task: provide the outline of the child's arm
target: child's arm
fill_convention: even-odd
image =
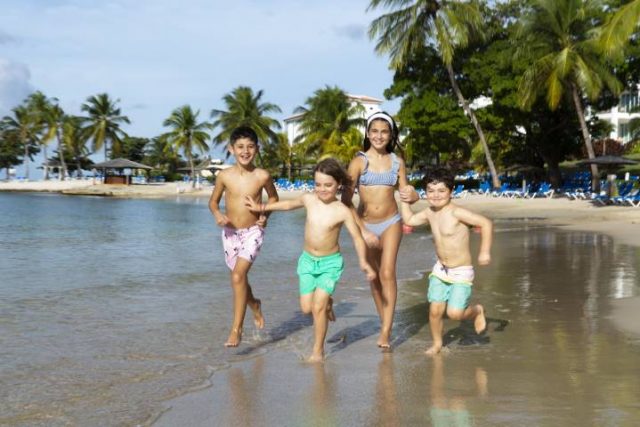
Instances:
[[[347,210],[344,223],[353,240],[357,255],[358,255],[360,267],[365,273],[368,280],[373,281],[376,277],[376,273],[366,260],[366,244],[356,223],[353,212],[349,209]]]
[[[224,174],[220,173],[216,180],[215,185],[210,198],[209,204],[209,208],[219,226],[223,226],[227,225],[230,221],[228,217],[220,211],[219,206],[220,201],[225,188],[224,183]]]
[[[412,204],[419,200],[419,196],[412,185],[409,185],[406,174],[406,166],[404,161],[402,158],[398,158],[399,164],[398,183],[399,195],[401,202],[407,202]]]
[[[460,207],[456,207],[452,214],[460,221],[471,226],[480,228],[481,238],[480,248],[478,258],[479,265],[488,265],[491,260],[490,252],[492,243],[492,237],[493,225],[491,220],[481,215]]]
[[[422,225],[428,223],[429,207],[417,213],[413,212],[408,202],[403,201],[400,205],[401,205],[401,213],[404,224],[411,226],[417,226]]]
[[[253,212],[257,212],[263,214],[267,212],[276,211],[285,211],[297,209],[303,207],[305,203],[304,201],[308,194],[305,194],[295,199],[280,201],[270,202],[265,204],[257,203],[254,199],[249,196],[245,196],[245,205],[249,210]]]
[[[263,188],[267,193],[268,198],[267,203],[276,203],[279,199],[276,188],[270,175],[268,175]],[[271,212],[266,212],[261,214],[257,222],[258,226],[265,227],[268,218]]]

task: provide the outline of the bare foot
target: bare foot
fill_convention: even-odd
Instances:
[[[389,341],[390,331],[386,331],[382,330],[378,339],[377,343],[378,347],[385,349],[389,349],[391,346]]]
[[[322,353],[313,353],[308,357],[306,361],[310,363],[319,363],[324,362],[324,354]]]
[[[433,356],[439,353],[440,353],[441,349],[442,349],[442,345],[437,345],[435,344],[429,348],[425,353],[429,356]]]
[[[479,311],[479,313],[474,320],[474,327],[477,334],[481,335],[485,333],[487,329],[487,325],[486,318],[482,305],[477,304],[479,305],[476,306]]]
[[[226,347],[236,347],[240,344],[242,336],[242,328],[232,328],[232,329],[227,340],[224,345]]]
[[[335,321],[336,319],[335,312],[334,314],[333,307],[333,299],[331,298],[330,297],[328,302],[327,309],[327,317],[329,321]]]
[[[257,328],[260,329],[264,328],[264,322],[265,324],[264,318],[261,311],[261,300],[256,298],[252,304],[250,304],[250,307],[253,313],[254,317],[254,323]]]

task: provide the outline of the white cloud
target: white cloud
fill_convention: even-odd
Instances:
[[[0,58],[0,115],[3,116],[9,113],[11,109],[21,103],[33,90],[33,88],[30,83],[30,73],[28,67],[23,64],[12,62],[6,59]]]

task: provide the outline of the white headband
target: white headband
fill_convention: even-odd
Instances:
[[[380,119],[384,120],[389,123],[391,129],[393,132],[394,126],[394,122],[392,118],[386,113],[380,111],[371,115],[367,120],[367,127],[368,129],[370,125],[373,120]]]

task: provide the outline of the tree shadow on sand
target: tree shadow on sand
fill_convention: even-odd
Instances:
[[[311,315],[304,314],[300,311],[296,311],[292,318],[284,321],[267,332],[268,336],[253,345],[243,348],[235,354],[240,356],[247,355],[263,347],[283,340],[294,333],[298,331],[313,325],[313,319]],[[351,303],[347,302],[334,305],[334,311],[338,317],[345,316],[354,309],[356,303]]]

